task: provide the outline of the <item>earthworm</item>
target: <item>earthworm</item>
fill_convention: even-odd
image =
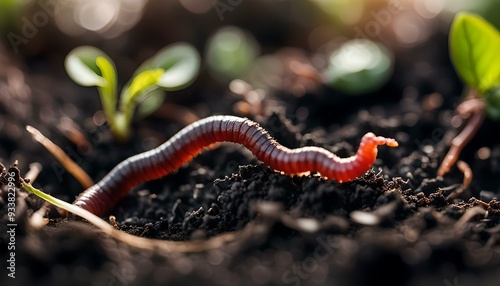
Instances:
[[[100,181],[79,195],[74,204],[83,208],[99,216],[103,215],[128,193],[131,188],[141,183],[162,177],[173,172],[198,154],[206,147],[214,143],[226,141],[241,144],[252,152],[254,156],[265,164],[276,170],[289,175],[315,171],[319,172],[323,177],[341,182],[351,181],[365,173],[372,165],[377,157],[377,145],[387,145],[393,147],[398,145],[396,140],[382,137],[369,133],[363,136],[357,153],[349,158],[341,158],[323,148],[317,147],[305,147],[294,149],[290,149],[281,145],[271,137],[267,131],[249,119],[232,116],[212,116],[195,122],[181,130],[170,139],[155,149],[130,157],[119,164]]]

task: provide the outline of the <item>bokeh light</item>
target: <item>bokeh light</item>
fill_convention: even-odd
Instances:
[[[55,16],[55,20],[56,24],[60,30],[69,35],[74,36],[80,35],[89,32],[95,33],[103,37],[108,38],[116,37],[134,26],[142,17],[144,7],[149,0],[110,0],[106,1],[92,0],[85,1],[81,0],[68,0],[65,4],[58,6],[59,12]]]
[[[414,1],[414,6],[417,13],[421,16],[425,18],[430,19],[435,17],[438,16],[445,7],[446,3],[446,0],[423,0],[419,1]]]
[[[325,71],[324,75],[326,83],[347,93],[354,95],[364,94],[376,90],[385,83],[392,73],[393,60],[393,56],[386,48],[379,44],[366,39],[355,39],[345,43],[331,54],[328,67]]]
[[[259,45],[255,38],[248,32],[240,28],[233,26],[228,26],[220,29],[209,39],[207,44],[206,59],[211,72],[217,78],[231,80],[236,78],[245,74],[253,61],[256,58],[260,51]]]

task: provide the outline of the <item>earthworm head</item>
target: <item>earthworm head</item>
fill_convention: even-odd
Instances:
[[[362,142],[367,145],[386,145],[390,147],[398,147],[398,143],[395,139],[391,138],[387,138],[380,136],[376,136],[374,133],[370,132],[366,134],[362,138],[361,142]]]

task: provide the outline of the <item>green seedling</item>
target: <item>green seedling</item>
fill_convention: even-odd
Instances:
[[[330,55],[328,65],[323,73],[324,83],[349,95],[360,95],[375,91],[385,84],[390,77],[393,70],[393,56],[386,48],[379,44],[366,39],[357,39],[346,42]]]
[[[468,96],[457,108],[457,113],[464,118],[470,118],[459,135],[453,139],[450,149],[440,166],[437,175],[442,176],[448,172],[452,165],[456,162],[461,151],[475,134],[482,124],[485,115],[494,120],[500,120],[500,33],[494,26],[479,16],[468,13],[459,13],[455,17],[451,27],[449,38],[450,56],[456,71],[468,88]]]
[[[115,136],[119,141],[125,141],[130,135],[130,125],[137,107],[139,115],[146,116],[155,111],[162,103],[165,96],[164,91],[175,91],[186,87],[194,80],[198,73],[200,65],[200,56],[194,47],[186,43],[178,43],[166,47],[141,65],[135,72],[131,79],[122,89],[119,98],[117,91],[117,79],[115,66],[113,62],[103,51],[91,46],[82,46],[75,49],[68,54],[65,61],[65,67],[68,74],[75,82],[83,86],[96,86],[99,92],[106,120]]]

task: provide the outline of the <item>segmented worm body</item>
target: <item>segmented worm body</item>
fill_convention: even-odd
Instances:
[[[251,151],[256,158],[272,168],[290,175],[316,171],[326,178],[344,182],[352,180],[364,174],[372,165],[377,157],[377,145],[387,145],[395,148],[398,143],[393,139],[376,136],[372,133],[364,134],[356,154],[348,158],[341,158],[323,148],[317,147],[305,147],[294,149],[290,149],[281,145],[271,137],[267,131],[249,119],[231,116],[213,116],[198,121],[186,127],[160,146],[151,150],[131,157],[122,162],[112,170],[100,181],[80,194],[74,203],[79,206],[99,216],[103,215],[128,193],[131,188],[141,183],[162,177],[173,172],[198,154],[206,147],[217,142],[234,142],[242,145]]]

